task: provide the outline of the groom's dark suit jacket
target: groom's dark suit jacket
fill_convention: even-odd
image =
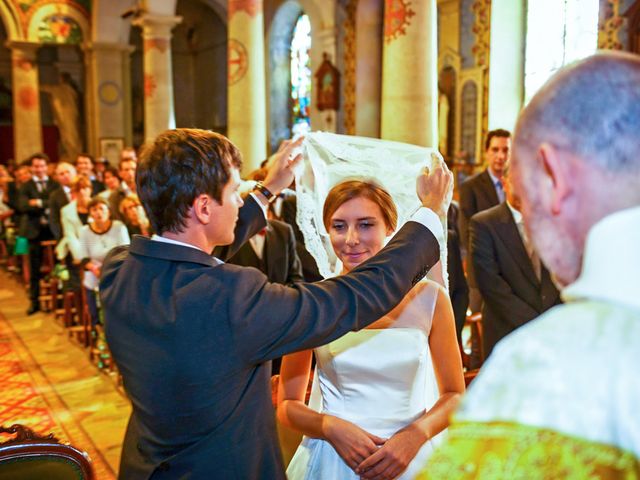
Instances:
[[[422,225],[409,221],[379,254],[357,268],[350,274],[314,284],[298,284],[294,288],[268,283],[265,276],[256,269],[217,263],[213,257],[193,248],[163,243],[135,236],[130,247],[118,247],[111,252],[104,263],[100,288],[105,312],[106,334],[114,358],[122,374],[125,388],[132,402],[133,410],[124,440],[120,472],[123,479],[285,479],[271,402],[269,364],[264,362],[298,350],[314,348],[367,325],[391,310],[409,290],[439,259],[438,244],[433,234]],[[249,197],[241,211],[236,233],[236,246],[265,226],[265,219],[256,201]],[[225,258],[234,252],[231,247]]]
[[[485,357],[489,355],[497,342],[514,330],[560,302],[559,293],[551,280],[548,270],[542,264],[540,281],[536,276],[533,266],[510,210],[506,202],[477,214],[471,220],[469,229],[470,239],[470,254],[473,273],[484,302],[482,307],[483,341]]]

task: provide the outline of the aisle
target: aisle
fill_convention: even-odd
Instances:
[[[0,423],[6,426],[15,423],[25,424],[39,433],[54,433],[59,440],[68,442],[88,453],[94,464],[97,479],[115,479],[124,432],[130,411],[129,401],[116,389],[113,379],[98,371],[89,361],[86,351],[75,342],[69,339],[65,330],[56,322],[51,314],[39,313],[30,317],[26,316],[28,302],[23,288],[2,269],[0,273],[0,389]]]

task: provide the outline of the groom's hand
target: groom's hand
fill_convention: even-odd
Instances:
[[[416,186],[418,196],[423,206],[432,210],[441,217],[447,215],[449,193],[453,182],[453,175],[444,162],[438,157],[435,168],[430,172],[426,166],[417,179]]]
[[[267,164],[268,171],[265,179],[263,183],[268,190],[276,196],[284,189],[290,186],[294,179],[294,169],[302,160],[302,155],[300,147],[305,137],[301,137],[294,141],[287,140],[282,142],[278,150],[269,160]]]

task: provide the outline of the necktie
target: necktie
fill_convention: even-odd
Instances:
[[[498,198],[500,203],[504,202],[505,200],[505,194],[502,183],[499,179],[495,183],[495,187]]]
[[[44,189],[44,182],[41,180],[37,180],[35,181],[37,188],[38,192],[41,193]]]

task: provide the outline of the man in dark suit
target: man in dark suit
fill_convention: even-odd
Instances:
[[[216,245],[230,245],[222,258],[228,258],[242,243],[266,225],[263,207],[293,180],[292,167],[301,162],[301,155],[293,155],[303,139],[281,147],[263,184],[259,184],[244,204],[238,194],[240,153],[225,137],[205,130],[179,129],[165,132],[144,149],[137,172],[138,192],[157,236],[152,238],[134,237],[130,246],[114,248],[104,262],[100,287],[108,342],[133,407],[123,447],[119,478],[131,480],[153,478],[157,480],[182,478],[285,479],[271,400],[268,360],[299,350],[313,348],[372,323],[393,308],[411,288],[440,258],[436,236],[444,237],[436,213],[444,213],[443,197],[452,180],[444,165],[418,177],[418,192],[423,205],[379,254],[344,276],[312,284],[296,284],[294,288],[273,284],[258,270],[225,264],[209,254]]]
[[[485,357],[489,355],[498,341],[520,326],[533,319],[560,302],[558,290],[552,282],[548,271],[540,261],[526,235],[520,212],[520,200],[512,191],[508,176],[508,166],[504,172],[506,202],[479,213],[472,217],[469,229],[470,235],[470,255],[473,273],[483,300],[482,314],[483,330],[483,343]]]
[[[120,203],[129,195],[137,192],[136,180],[137,160],[127,157],[122,159],[121,158],[118,168],[118,174],[121,181],[119,188],[109,196],[109,205],[111,212],[112,218],[124,221],[125,219],[120,210]]]
[[[466,254],[469,250],[469,236],[468,227],[471,217],[477,213],[502,203],[505,199],[502,181],[502,173],[510,158],[511,150],[511,134],[508,130],[497,129],[489,132],[485,142],[485,160],[487,164],[487,168],[464,182],[460,187],[460,208],[458,219],[462,257],[466,259]],[[469,307],[472,312],[480,311],[482,301],[475,280],[469,271],[470,269],[467,262],[467,277],[469,289]]]
[[[464,182],[460,187],[460,210],[458,218],[460,235],[463,249],[467,251],[469,238],[468,233],[468,225],[472,216],[479,212],[500,204],[505,200],[502,182],[503,169],[509,162],[511,151],[511,133],[506,130],[498,129],[489,132],[485,142],[485,157],[487,168]]]
[[[63,235],[60,212],[62,208],[72,200],[71,195],[71,184],[76,180],[76,170],[73,165],[65,162],[60,162],[56,165],[55,176],[59,187],[51,193],[49,200],[49,221],[50,229],[55,240],[59,241]]]
[[[286,223],[273,219],[269,219],[266,227],[251,238],[249,242],[245,242],[227,262],[236,265],[257,268],[267,276],[269,282],[290,285],[304,281],[301,263],[296,251],[296,242],[292,228]]]
[[[30,296],[31,304],[26,314],[31,315],[40,310],[38,299],[39,295],[39,281],[41,277],[42,249],[40,242],[53,238],[49,225],[48,213],[50,196],[53,191],[58,188],[58,184],[47,176],[48,156],[42,152],[30,156],[30,161],[32,177],[20,187],[19,198],[19,209],[22,214],[19,232],[20,236],[26,237],[29,242],[30,270]]]
[[[94,169],[94,164],[93,157],[87,153],[81,153],[77,156],[75,165],[78,175],[85,175],[90,179],[92,186],[92,197],[105,190],[105,186],[103,182],[97,179]]]

